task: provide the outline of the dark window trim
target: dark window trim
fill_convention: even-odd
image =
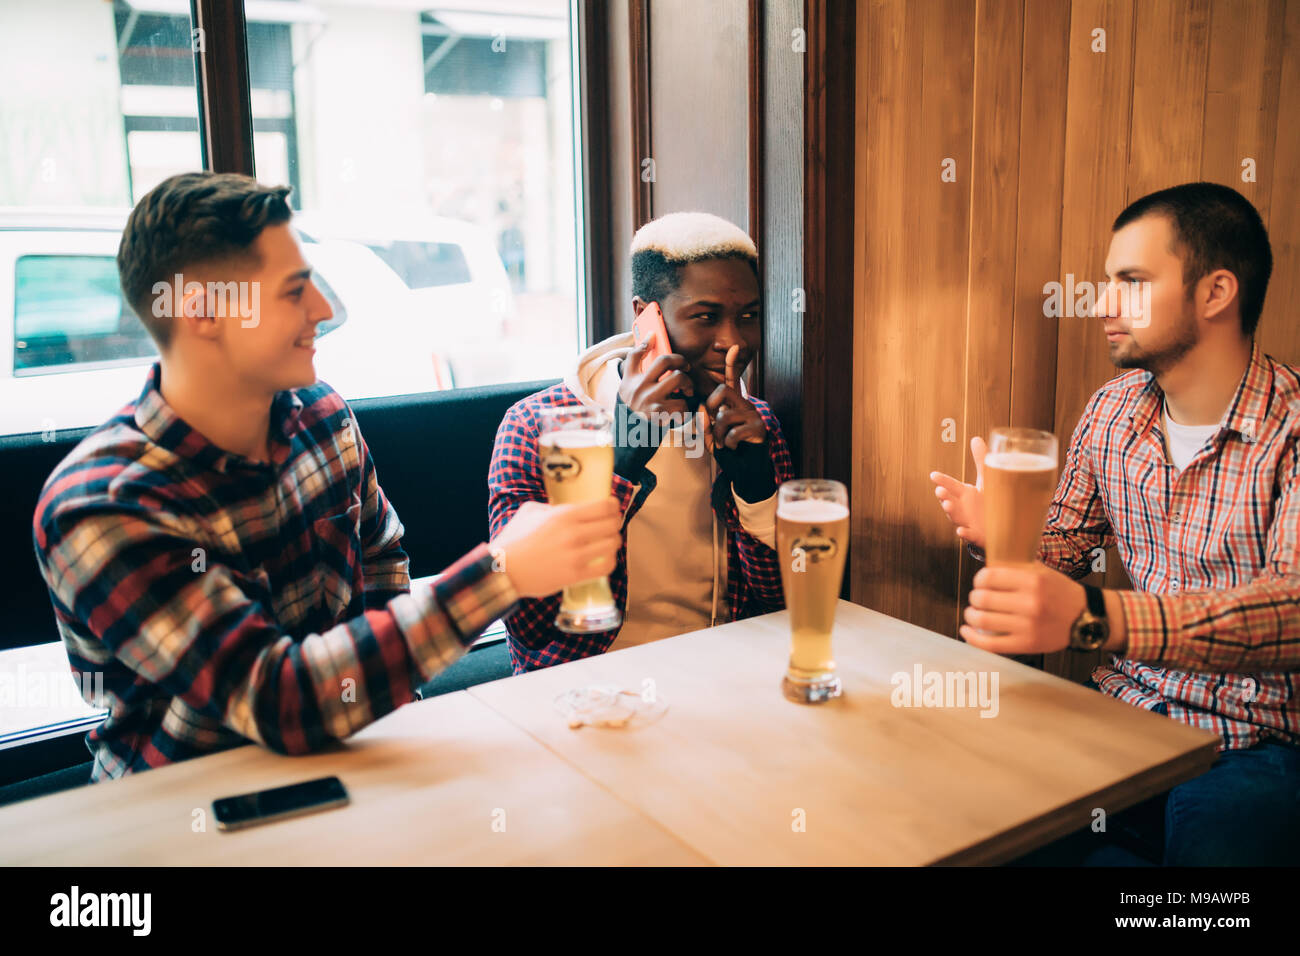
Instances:
[[[255,175],[252,114],[247,42],[247,29],[243,3],[224,0],[190,0],[193,35],[203,41],[193,43],[198,102],[199,131],[205,169],[216,172],[229,172]]]
[[[804,16],[807,45],[804,81],[804,182],[803,271],[805,302],[801,367],[781,370],[797,376],[802,401],[801,474],[835,479],[851,487],[852,458],[855,158],[855,5],[834,0],[805,0]]]
[[[653,218],[653,183],[643,178],[643,163],[648,159],[653,160],[650,61],[650,0],[630,0],[628,9],[629,25],[629,70],[631,89],[632,202],[633,230],[638,229]]]
[[[583,218],[577,238],[579,252],[584,261],[587,342],[594,345],[617,332],[613,297],[614,265],[608,156],[611,149],[611,139],[608,84],[609,66],[608,14],[605,0],[576,0],[579,28],[575,38],[579,69],[578,103],[582,153],[576,163],[581,176],[580,186],[583,198]]]
[[[748,108],[747,151],[748,175],[748,232],[760,253],[758,264],[759,288],[766,289],[762,252],[765,248],[763,210],[764,200],[763,145],[765,129],[764,125],[766,102],[764,95],[764,24],[762,0],[748,0],[748,75],[747,86]],[[753,362],[748,387],[757,394],[763,394],[763,370],[764,362]],[[765,321],[768,310],[764,309]]]

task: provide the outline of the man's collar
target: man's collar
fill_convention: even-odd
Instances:
[[[161,363],[154,363],[135,407],[134,418],[137,426],[151,441],[200,468],[226,472],[234,465],[256,468],[269,466],[217,446],[181,418],[160,393]],[[295,391],[287,390],[275,394],[270,413],[270,465],[278,469],[288,458],[293,438],[301,428],[302,403]]]
[[[1243,441],[1252,442],[1258,436],[1267,413],[1273,384],[1273,372],[1257,342],[1252,342],[1251,357],[1244,375],[1220,422],[1215,438],[1230,432],[1236,433]],[[1146,384],[1136,398],[1130,416],[1138,433],[1145,433],[1152,422],[1161,412],[1164,402],[1164,394],[1153,375],[1148,372]]]

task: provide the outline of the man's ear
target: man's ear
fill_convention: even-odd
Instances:
[[[1198,291],[1206,304],[1204,314],[1207,319],[1222,318],[1225,310],[1235,303],[1239,304],[1239,284],[1236,276],[1228,269],[1217,269],[1202,278],[1198,283]]]
[[[197,282],[190,282],[185,285],[179,314],[172,320],[177,323],[184,323],[194,335],[202,339],[215,339],[218,334],[218,324],[215,316],[208,313],[215,311],[209,308],[210,303],[204,284]]]
[[[639,316],[640,314],[648,304],[637,296],[634,296],[632,300],[632,304],[634,316]]]

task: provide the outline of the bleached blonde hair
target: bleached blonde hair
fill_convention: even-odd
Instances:
[[[648,250],[660,253],[668,263],[677,264],[730,256],[739,256],[756,260],[758,256],[756,246],[748,234],[731,222],[715,215],[702,212],[681,212],[668,214],[644,224],[634,235],[630,251],[632,255]]]

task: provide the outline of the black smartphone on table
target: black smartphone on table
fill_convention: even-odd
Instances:
[[[213,808],[219,830],[234,830],[318,811],[344,806],[350,801],[348,795],[339,777],[330,776],[281,787],[213,800]]]

